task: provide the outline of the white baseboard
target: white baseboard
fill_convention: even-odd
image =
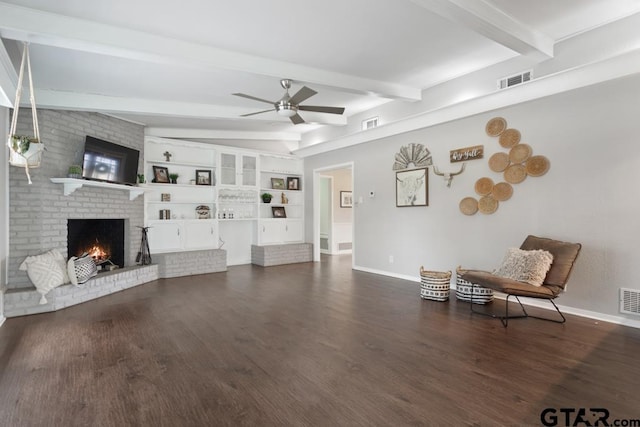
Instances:
[[[558,309],[565,314],[569,314],[615,324],[636,328],[640,328],[640,320],[629,319],[625,317],[606,314],[562,305],[558,305]],[[356,270],[414,282],[420,282],[420,277],[405,275],[374,269],[354,265],[352,269]],[[522,301],[524,305],[551,310],[554,310],[552,305],[547,301],[528,298],[523,298]],[[505,294],[496,293],[495,297],[499,299],[505,299]],[[451,284],[451,289],[455,290],[457,286],[454,279]]]
[[[582,317],[589,318],[600,321],[636,328],[640,328],[640,320],[629,319],[621,316],[610,315],[602,313],[561,305],[558,304],[558,308],[565,314],[570,314]],[[526,298],[522,300],[524,305],[550,310],[554,310],[552,305],[548,301]],[[504,295],[496,295],[497,298],[505,299]]]
[[[0,327],[2,326],[6,319],[6,317],[2,316],[0,316]]]
[[[356,270],[370,273],[384,276],[396,278],[410,281],[415,282],[420,282],[420,277],[418,277],[407,275],[403,275],[386,271],[374,269],[353,265],[352,269]]]

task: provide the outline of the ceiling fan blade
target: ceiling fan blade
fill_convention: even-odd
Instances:
[[[340,107],[315,106],[310,106],[306,105],[304,106],[298,106],[298,110],[307,111],[335,114],[343,114],[345,109],[346,108]]]
[[[233,93],[233,95],[249,99],[261,102],[263,102],[271,104],[275,104],[275,102],[259,98],[241,93]]]
[[[300,90],[289,99],[289,103],[296,105],[297,105],[307,99],[316,94],[317,94],[317,92],[305,86],[303,86]]]
[[[295,125],[298,124],[305,123],[304,119],[299,115],[297,114],[293,115],[295,116],[290,117],[291,122]]]
[[[275,108],[271,109],[256,112],[242,115],[239,117],[246,117],[251,116],[268,112],[275,111]]]

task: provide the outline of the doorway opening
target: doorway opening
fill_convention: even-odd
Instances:
[[[353,176],[354,166],[352,162],[314,170],[314,261],[321,261],[321,254],[325,256],[333,256],[350,257],[352,265],[355,246],[354,237],[354,210],[356,206],[354,196],[354,184]]]

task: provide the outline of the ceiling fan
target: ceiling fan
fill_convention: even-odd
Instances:
[[[280,115],[289,118],[293,124],[305,123],[305,121],[298,113],[298,111],[308,111],[335,114],[343,114],[345,108],[341,107],[314,106],[298,105],[318,92],[304,86],[292,96],[289,95],[289,91],[292,81],[289,79],[283,79],[279,82],[286,92],[279,100],[275,102],[240,93],[234,93],[233,95],[271,104],[274,108],[257,112],[241,115],[241,118],[272,111],[276,111]]]

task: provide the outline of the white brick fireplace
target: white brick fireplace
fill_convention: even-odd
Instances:
[[[39,109],[38,114],[41,135],[46,147],[41,168],[31,170],[33,185],[28,185],[23,168],[9,167],[9,244],[7,300],[13,290],[33,287],[25,272],[19,270],[19,266],[27,256],[41,253],[56,248],[67,258],[67,219],[92,219],[101,218],[126,220],[125,267],[134,266],[141,236],[140,226],[144,225],[143,196],[129,201],[129,193],[106,188],[82,187],[66,197],[63,193],[63,186],[49,181],[53,177],[66,177],[69,165],[81,164],[85,136],[90,135],[140,150],[142,159],[143,153],[144,130],[142,126],[95,113],[62,111]],[[28,134],[32,128],[30,114],[19,115],[18,133]]]

